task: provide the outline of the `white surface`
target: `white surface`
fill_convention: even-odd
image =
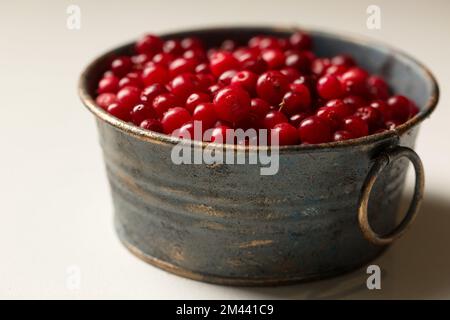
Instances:
[[[0,162],[0,298],[305,298],[335,297],[340,298],[450,298],[450,260],[448,246],[450,239],[450,208],[449,185],[450,179],[449,110],[450,74],[450,1],[266,1],[103,1],[30,1],[2,1],[0,5],[0,85],[1,89]],[[432,117],[423,124],[416,148],[426,167],[426,198],[419,219],[407,235],[392,247],[377,262],[383,269],[382,290],[376,292],[365,289],[366,270],[360,270],[339,278],[307,284],[276,288],[237,288],[209,285],[177,277],[147,265],[128,253],[117,240],[113,230],[111,201],[93,118],[82,106],[76,94],[79,73],[89,60],[105,50],[134,38],[146,31],[158,32],[197,26],[236,24],[295,24],[366,35],[400,47],[428,65],[437,77],[441,87],[441,102]],[[66,8],[71,3],[79,5],[83,14],[81,31],[71,31],[66,28]],[[366,9],[369,4],[378,4],[382,11],[382,30],[366,30]],[[71,290],[67,284],[70,266],[76,266],[81,272],[80,289]]]

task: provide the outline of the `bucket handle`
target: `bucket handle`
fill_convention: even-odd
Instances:
[[[362,187],[358,205],[358,220],[360,228],[365,238],[372,243],[376,245],[386,245],[401,237],[414,220],[418,212],[424,193],[424,170],[422,162],[416,152],[409,148],[400,146],[397,146],[384,152],[376,158],[374,163],[367,176]],[[371,191],[378,176],[386,167],[390,163],[402,157],[408,158],[414,166],[415,174],[415,183],[414,194],[407,212],[400,224],[392,231],[386,235],[381,235],[375,232],[371,227],[368,220],[368,204]]]

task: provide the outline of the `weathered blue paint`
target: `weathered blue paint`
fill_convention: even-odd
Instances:
[[[97,117],[97,122],[115,209],[115,225],[120,238],[129,249],[146,261],[172,272],[195,279],[224,284],[249,285],[271,285],[329,276],[353,269],[371,260],[382,251],[383,247],[372,245],[363,237],[357,221],[358,199],[363,182],[373,163],[374,157],[387,148],[400,145],[413,148],[419,124],[433,109],[438,99],[437,86],[432,76],[420,65],[412,59],[391,49],[320,32],[311,31],[318,55],[349,53],[364,67],[387,78],[393,90],[412,97],[421,108],[419,117],[395,131],[349,142],[312,146],[284,147],[280,149],[280,170],[276,176],[261,176],[258,165],[174,165],[169,155],[176,140],[162,135],[147,132],[123,123],[96,107],[93,101],[96,83],[104,70],[111,54],[129,52],[129,45],[104,55],[88,67],[81,80],[80,93],[85,104]],[[369,204],[371,223],[378,232],[386,233],[394,228],[397,208],[408,164],[403,158],[390,165],[377,181]],[[289,30],[266,28],[223,28],[170,34],[165,37],[181,37],[188,34],[202,37],[208,45],[218,45],[225,37],[245,42],[252,35],[264,33],[287,36]]]

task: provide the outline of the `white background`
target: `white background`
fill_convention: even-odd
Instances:
[[[264,1],[227,0],[223,1],[74,1],[2,1],[0,5],[0,117],[0,298],[303,298],[450,298],[450,194],[449,190],[450,174],[450,114],[448,93],[450,89],[450,1]],[[110,196],[93,118],[80,103],[76,91],[78,76],[86,64],[101,52],[135,38],[144,32],[160,32],[200,26],[235,24],[265,24],[302,25],[368,36],[402,48],[429,66],[437,77],[441,88],[441,100],[435,113],[423,124],[416,147],[426,167],[426,197],[419,218],[408,234],[376,261],[383,268],[382,291],[370,291],[365,288],[365,269],[330,280],[278,288],[238,288],[209,285],[177,277],[147,265],[128,253],[121,245],[114,234]],[[370,3],[381,6],[382,30],[367,30],[366,25],[366,8]],[[66,8],[71,3],[81,7],[81,31],[71,31],[66,28]],[[81,281],[78,289],[70,286],[72,270],[80,271]],[[414,183],[409,178],[408,187]]]

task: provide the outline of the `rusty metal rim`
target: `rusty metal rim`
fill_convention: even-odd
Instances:
[[[323,273],[296,277],[276,278],[240,278],[224,277],[198,273],[159,259],[151,256],[145,253],[119,236],[121,242],[129,252],[142,261],[169,273],[189,279],[212,284],[228,286],[255,287],[291,285],[318,280],[322,280],[330,278],[357,270],[382,255],[389,246],[385,246],[382,250],[374,256],[354,266],[343,268],[339,270]]]
[[[421,122],[433,112],[439,100],[439,88],[436,79],[428,68],[411,56],[403,52],[388,45],[373,41],[369,41],[361,37],[336,34],[334,33],[304,28],[302,26],[301,30],[306,30],[312,34],[319,34],[331,37],[339,38],[345,41],[364,46],[381,48],[392,53],[396,56],[406,60],[420,68],[427,77],[432,86],[432,92],[425,105],[415,117],[394,129],[382,133],[374,134],[364,137],[344,141],[324,143],[312,145],[300,145],[275,147],[265,146],[241,146],[225,144],[223,149],[242,150],[266,150],[277,149],[281,152],[327,150],[336,148],[366,145],[385,140],[396,139],[400,135]],[[146,130],[118,119],[111,115],[101,108],[96,105],[95,98],[90,95],[87,87],[88,79],[92,77],[97,65],[107,57],[113,54],[117,51],[130,47],[133,43],[130,43],[109,51],[103,54],[88,65],[80,77],[78,88],[79,95],[83,103],[95,116],[118,129],[128,134],[145,141],[153,143],[172,145],[180,143],[182,139]],[[216,31],[260,30],[284,32],[291,32],[299,27],[242,26],[236,27],[219,27],[187,30],[182,33],[192,33],[204,31]],[[192,145],[198,147],[206,147],[209,142],[191,141]],[[163,33],[162,37],[169,37],[176,36],[177,32]]]

